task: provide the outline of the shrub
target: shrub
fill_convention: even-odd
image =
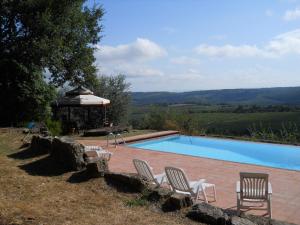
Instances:
[[[46,120],[46,125],[52,136],[59,136],[62,132],[62,125],[60,121],[53,120],[49,119]]]

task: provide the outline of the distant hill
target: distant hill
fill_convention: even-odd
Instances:
[[[180,92],[181,93],[173,92],[132,92],[132,100],[135,105],[162,104],[243,104],[270,105],[278,105],[282,104],[287,105],[300,105],[300,87],[279,87],[275,88],[270,88],[248,89],[232,89],[216,90],[202,91]]]

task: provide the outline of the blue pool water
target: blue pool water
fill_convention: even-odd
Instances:
[[[180,136],[175,136],[166,138],[162,138],[154,140],[135,143],[129,146],[156,151],[168,152],[187,155],[221,160],[265,166],[286,169],[296,170],[300,171],[300,147],[296,146],[282,145],[241,141],[222,139],[202,137],[195,137],[179,135]]]

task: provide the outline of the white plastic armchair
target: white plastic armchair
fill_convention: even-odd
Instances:
[[[171,186],[172,190],[178,193],[188,194],[191,195],[192,199],[195,201],[199,200],[200,195],[203,195],[204,199],[205,202],[208,203],[208,200],[207,195],[205,189],[210,187],[213,188],[213,193],[214,201],[216,201],[216,191],[215,186],[214,184],[206,183],[204,178],[197,181],[188,181],[187,177],[185,173],[182,169],[173,167],[166,167],[165,170],[168,181]]]
[[[246,209],[252,208],[259,209],[267,210],[268,214],[271,219],[272,216],[271,203],[272,187],[270,182],[268,181],[269,175],[264,173],[258,173],[240,172],[240,181],[238,181],[236,186],[237,198],[237,206],[238,214],[240,214],[241,209],[245,208]],[[261,204],[256,207],[252,205],[245,205],[246,202],[255,203],[267,203],[267,208],[263,208],[264,204]]]
[[[154,183],[155,185],[160,186],[166,181],[166,178],[165,173],[154,175],[152,171],[152,169],[146,161],[138,159],[133,159],[133,163],[135,168],[139,175],[145,178],[149,181]]]

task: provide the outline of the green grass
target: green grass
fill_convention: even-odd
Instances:
[[[125,205],[129,207],[133,207],[144,206],[148,205],[149,203],[146,199],[140,198],[136,198],[138,199],[133,199],[127,200],[125,201]]]

